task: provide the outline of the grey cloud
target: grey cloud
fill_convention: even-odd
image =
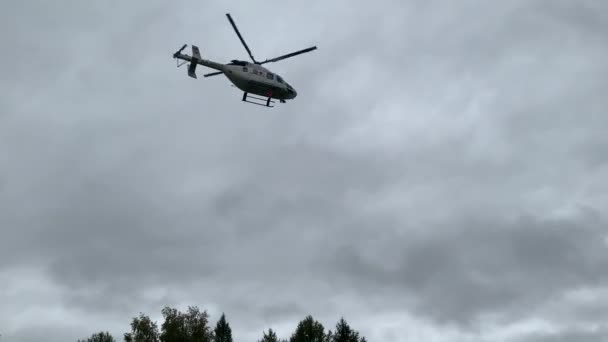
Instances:
[[[40,324],[33,323],[29,327],[18,330],[10,334],[2,334],[2,339],[12,341],[17,340],[27,342],[33,342],[43,340],[51,336],[58,341],[61,340],[74,340],[74,336],[72,332],[70,332],[70,327],[62,326],[58,326],[54,324]],[[88,337],[91,335],[87,334],[76,338],[75,339]]]
[[[608,330],[605,326],[598,329],[572,329],[551,334],[543,334],[539,333],[516,340],[523,342],[529,341],[548,342],[567,342],[571,341],[594,342],[603,341],[608,334]]]
[[[567,292],[584,286],[596,295],[606,288],[605,226],[606,196],[606,96],[606,5],[597,2],[515,1],[486,4],[479,2],[387,1],[369,6],[347,2],[290,4],[261,10],[249,3],[226,4],[189,1],[178,7],[157,1],[134,7],[121,1],[88,4],[76,0],[61,6],[41,2],[15,3],[2,12],[0,36],[9,48],[2,58],[0,116],[0,270],[37,268],[58,292],[59,303],[44,302],[44,308],[92,315],[90,328],[107,324],[119,337],[137,311],[158,314],[162,306],[193,304],[226,312],[237,336],[250,336],[273,324],[293,324],[309,312],[331,326],[341,313],[367,320],[396,310],[424,321],[448,342],[445,322],[459,332],[476,334],[476,323],[509,324],[543,316],[553,325],[591,324],[604,318],[605,307],[562,300]],[[175,69],[170,55],[183,43],[197,44],[206,56],[221,61],[247,56],[223,15],[232,12],[256,55],[269,57],[317,43],[319,51],[272,67],[298,88],[298,100],[270,111],[245,105],[223,78],[190,80],[183,69]],[[0,326],[13,341],[34,339],[53,324],[41,323],[29,330]],[[383,332],[371,324],[358,327],[370,340],[384,336],[404,336],[403,328]],[[83,337],[58,326],[50,335],[57,340]],[[10,307],[32,307],[31,303],[14,296]],[[11,287],[25,279],[8,277]],[[0,310],[0,322],[12,313]]]
[[[343,252],[326,257],[336,260],[329,267],[328,272],[340,274],[342,281],[357,286],[362,293],[373,291],[385,291],[394,297],[413,298],[414,303],[401,302],[397,301],[396,305],[409,305],[413,309],[442,323],[462,323],[471,327],[487,314],[501,314],[507,323],[528,314],[533,309],[547,304],[567,290],[585,286],[606,287],[608,280],[605,275],[608,264],[604,240],[606,221],[593,215],[586,215],[576,219],[566,220],[541,220],[534,218],[526,218],[512,222],[459,221],[447,224],[445,228],[427,227],[430,232],[442,232],[438,235],[428,233],[421,236],[413,234],[393,242],[390,248],[397,249],[401,257],[393,256],[374,261],[361,255],[362,251],[369,255],[385,253],[388,244],[376,246],[372,243],[349,247]],[[379,230],[374,234],[384,234]]]

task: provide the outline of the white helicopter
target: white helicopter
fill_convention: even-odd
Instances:
[[[173,58],[184,60],[181,64],[178,61],[178,67],[190,62],[188,69],[188,75],[193,78],[197,79],[196,68],[199,64],[219,71],[202,75],[206,77],[223,74],[238,88],[244,92],[242,99],[243,101],[268,107],[274,107],[269,104],[274,103],[273,99],[278,99],[282,104],[287,100],[294,99],[297,95],[296,90],[282,78],[278,75],[261,66],[263,64],[281,60],[317,49],[315,46],[270,59],[260,62],[256,61],[236,26],[236,25],[228,12],[227,17],[250,57],[253,63],[239,60],[233,60],[229,63],[225,64],[203,59],[197,46],[192,45],[192,57],[181,53],[188,45],[184,44],[181,49],[174,53]],[[262,96],[262,98],[251,95],[252,94]],[[251,99],[257,101],[249,101]]]

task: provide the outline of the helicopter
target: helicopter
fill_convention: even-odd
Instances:
[[[197,78],[196,71],[197,66],[201,65],[218,71],[209,73],[202,75],[206,77],[214,76],[223,74],[231,81],[234,86],[243,91],[242,101],[268,107],[274,107],[270,105],[276,102],[272,99],[277,99],[282,103],[286,103],[286,100],[293,100],[297,95],[297,91],[279,75],[270,71],[261,65],[268,63],[275,62],[317,49],[316,45],[311,47],[260,62],[256,61],[251,51],[243,38],[230,14],[226,13],[228,19],[236,33],[249,55],[252,62],[234,59],[225,64],[203,59],[197,46],[192,45],[192,57],[181,52],[188,46],[185,43],[178,51],[173,54],[173,58],[177,60],[184,60],[184,62],[177,61],[177,68],[189,62],[187,73],[192,78]]]

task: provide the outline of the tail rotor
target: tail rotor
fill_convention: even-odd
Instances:
[[[185,43],[180,49],[173,54],[173,58],[178,59],[185,60],[181,63],[178,61],[177,67],[179,67],[189,62],[190,62],[187,72],[188,76],[197,79],[196,70],[197,66],[202,59],[199,48],[193,45],[192,47],[192,57],[181,53],[187,46]]]
[[[187,47],[187,44],[184,44],[180,49],[173,54],[173,58],[177,59],[180,54],[181,56],[181,52]]]

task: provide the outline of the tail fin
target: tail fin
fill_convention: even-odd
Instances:
[[[188,71],[188,75],[193,78],[197,78],[195,71],[198,63],[202,58],[198,47],[193,45],[192,48],[192,60],[189,66]]]
[[[192,57],[197,59],[198,60],[202,60],[202,58],[200,54],[199,48],[198,47],[193,45],[192,48]]]

